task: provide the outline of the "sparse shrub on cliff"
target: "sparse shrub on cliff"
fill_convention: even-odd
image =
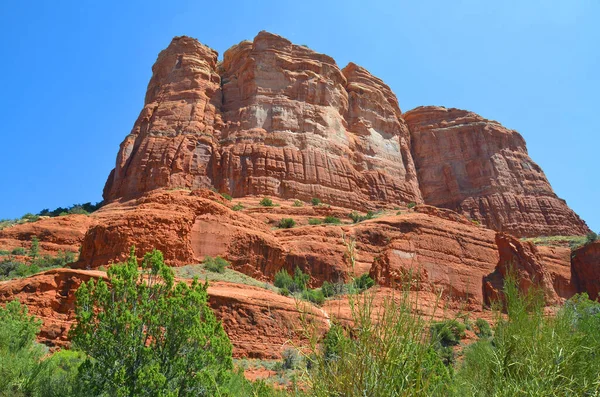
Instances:
[[[226,200],[230,201],[232,200],[232,196],[227,193],[220,193],[221,196]]]
[[[352,223],[357,223],[366,220],[371,219],[374,217],[374,213],[372,211],[368,211],[366,215],[360,215],[357,211],[353,211],[347,216],[354,222]]]
[[[282,218],[278,224],[279,229],[280,228],[285,228],[285,229],[294,227],[296,223],[293,218]]]
[[[311,199],[311,203],[313,206],[317,206],[321,204],[322,203],[321,199],[315,197]]]
[[[245,208],[241,203],[236,203],[232,208],[233,211],[239,211]]]
[[[135,396],[179,395],[212,396],[221,394],[220,390],[229,380],[232,368],[232,346],[222,326],[208,305],[207,284],[199,283],[196,278],[189,286],[182,282],[175,284],[173,271],[164,264],[162,253],[155,250],[145,254],[140,271],[133,247],[126,263],[112,266],[108,269],[108,282],[91,280],[82,284],[76,294],[76,324],[69,333],[74,347],[86,353],[87,357],[79,369],[79,382],[88,395]]]
[[[324,281],[321,287],[321,290],[325,298],[334,296],[335,294],[335,289],[333,284],[328,281]]]
[[[307,289],[303,291],[302,292],[302,299],[309,301],[318,305],[322,305],[324,303],[325,299],[323,292],[319,289]]]
[[[320,219],[316,218],[309,218],[308,222],[310,226],[311,225],[319,225],[323,223],[324,222]]]
[[[287,289],[291,293],[300,292],[305,291],[310,277],[308,274],[303,273],[299,267],[296,267],[293,278],[285,269],[281,269],[274,275],[274,285],[279,288],[283,288]]]
[[[301,207],[303,206],[303,202],[301,201],[296,199],[293,204],[293,207]]]
[[[324,218],[323,222],[327,224],[340,224],[341,222],[339,218],[332,216],[329,215]]]
[[[262,206],[267,207],[272,207],[274,206],[273,202],[270,198],[266,197],[264,197],[260,202],[259,204]]]
[[[370,277],[368,273],[365,273],[358,277],[353,280],[353,285],[357,292],[361,292],[365,290],[370,288],[375,285],[375,281]]]
[[[223,258],[219,256],[214,257],[206,256],[203,262],[203,264],[206,270],[217,273],[224,273],[226,267],[230,266],[229,262]]]
[[[479,318],[478,318],[475,323],[476,329],[476,335],[480,338],[488,338],[492,336],[492,330],[490,325],[485,319]]]
[[[298,351],[294,348],[286,348],[282,353],[282,369],[286,370],[287,369],[296,369],[300,367],[302,360],[302,358]]]
[[[0,256],[3,256],[10,255],[10,251],[6,250],[0,250]]]
[[[16,247],[11,251],[12,255],[18,255],[23,256],[27,254],[27,252],[25,248],[21,247]]]
[[[407,204],[407,208],[409,209],[413,209],[416,205],[416,203],[415,202],[411,202]]]
[[[39,241],[38,237],[34,235],[34,236],[31,237],[31,244],[29,254],[30,257],[35,260],[38,257],[39,253]]]
[[[461,339],[465,337],[465,331],[466,327],[465,324],[458,321],[455,319],[433,323],[430,327],[430,332],[434,348],[445,364],[450,365],[454,363],[455,359],[455,355],[452,346],[455,346],[459,344]]]
[[[598,240],[598,234],[594,232],[591,232],[586,235],[586,244],[589,244],[594,242]]]

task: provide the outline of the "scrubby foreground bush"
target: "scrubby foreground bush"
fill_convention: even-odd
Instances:
[[[514,279],[509,279],[504,288],[506,316],[498,313],[492,338],[483,338],[465,350],[464,364],[460,368],[456,381],[461,395],[478,396],[595,396],[600,395],[600,304],[590,301],[585,294],[576,296],[567,302],[555,316],[544,315],[544,295],[534,289],[525,295],[520,294]]]
[[[238,372],[233,371],[232,346],[220,323],[208,305],[207,285],[194,280],[191,284],[175,283],[172,270],[164,264],[162,253],[155,250],[144,255],[141,270],[133,248],[127,263],[108,268],[108,281],[100,280],[83,283],[76,294],[76,322],[70,334],[74,351],[63,351],[47,357],[47,349],[35,342],[35,335],[39,332],[40,322],[27,314],[27,308],[14,301],[0,309],[0,396],[270,396],[275,394],[267,384],[249,382]]]

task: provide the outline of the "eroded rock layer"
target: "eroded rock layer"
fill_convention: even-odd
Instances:
[[[331,58],[272,34],[261,32],[252,42],[244,41],[225,52],[222,64],[217,65],[217,54],[190,37],[177,37],[158,57],[149,86],[144,107],[131,133],[121,145],[115,170],[109,175],[104,194],[105,199],[130,198],[160,187],[212,187],[237,197],[249,195],[271,195],[287,198],[309,199],[316,196],[330,203],[358,209],[374,201],[391,203],[422,202],[410,149],[410,136],[396,98],[388,86],[361,67],[351,64],[341,70]]]
[[[589,231],[586,225],[567,205],[565,201],[557,197],[541,169],[528,155],[524,139],[517,131],[510,130],[495,122],[468,111],[438,107],[420,107],[403,114],[411,133],[413,154],[421,190],[425,203],[458,211],[490,228],[520,236],[555,235],[581,235]]]

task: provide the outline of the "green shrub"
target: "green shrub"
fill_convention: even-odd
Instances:
[[[274,285],[279,288],[283,289],[283,288],[287,289],[291,293],[300,292],[305,290],[307,286],[310,276],[307,274],[303,273],[299,267],[296,267],[293,278],[285,269],[281,269],[274,275]]]
[[[289,296],[290,294],[290,292],[288,288],[287,287],[283,287],[279,289],[281,290],[279,291],[281,295],[285,296]]]
[[[333,216],[329,216],[329,215],[324,218],[323,222],[327,224],[340,224],[341,222],[339,218]]]
[[[476,329],[476,335],[480,338],[490,338],[492,335],[492,330],[490,324],[484,319],[478,318],[475,323]]]
[[[354,279],[353,284],[355,289],[360,292],[370,288],[375,285],[375,281],[370,277],[368,273],[365,273],[360,276]]]
[[[220,193],[221,196],[226,200],[230,201],[232,200],[232,196],[227,193]]]
[[[25,248],[21,247],[17,247],[13,249],[11,253],[13,254],[11,255],[18,255],[23,256],[27,254],[27,252]]]
[[[308,356],[311,361],[306,375],[311,386],[308,395],[320,397],[339,396],[440,396],[451,395],[453,386],[450,370],[446,367],[433,349],[431,340],[423,339],[428,323],[418,314],[413,312],[408,292],[403,292],[401,296],[386,298],[378,309],[374,307],[372,294],[349,295],[352,328],[351,335],[338,325],[334,324],[327,333],[321,344],[313,344]]]
[[[10,251],[6,250],[0,250],[0,256],[3,256],[10,255]]]
[[[226,267],[230,266],[229,262],[223,258],[219,256],[214,257],[206,256],[202,263],[203,263],[205,269],[211,272],[218,273],[224,273]]]
[[[456,374],[460,395],[482,396],[579,396],[598,394],[600,365],[597,354],[600,349],[600,305],[596,302],[589,301],[586,296],[574,296],[553,316],[547,316],[544,312],[544,296],[540,289],[531,287],[527,293],[521,293],[515,277],[510,274],[505,280],[503,293],[506,316],[497,310],[493,338],[480,340],[465,349],[463,362]]]
[[[325,298],[334,296],[336,293],[334,284],[333,284],[328,281],[324,281],[321,287],[321,290]]]
[[[598,240],[598,234],[595,233],[595,232],[591,232],[586,235],[586,244],[588,244],[594,242]]]
[[[77,396],[86,395],[85,391],[78,390],[78,369],[85,359],[85,355],[81,352],[70,350],[60,350],[42,361],[37,368],[36,373],[29,386],[32,396],[49,397]]]
[[[465,324],[458,321],[454,319],[450,320],[446,320],[441,322],[433,323],[430,329],[433,338],[437,340],[443,346],[453,346],[458,345],[461,339],[465,337],[465,330],[466,328]]]
[[[291,218],[282,218],[278,224],[279,229],[280,228],[292,228],[295,226],[296,222]]]
[[[27,213],[21,217],[21,221],[28,222],[34,222],[40,219],[39,218],[39,217],[40,216],[29,213]]]
[[[31,245],[30,249],[29,256],[33,259],[37,258],[39,254],[39,241],[38,237],[34,235],[34,236],[31,237]]]
[[[347,216],[354,222],[352,223],[357,223],[366,220],[371,219],[374,217],[374,213],[372,211],[368,211],[366,215],[360,215],[357,211],[353,211]]]
[[[309,301],[318,305],[322,305],[324,303],[325,299],[323,292],[319,289],[306,289],[302,291],[302,299]]]
[[[311,199],[311,203],[313,206],[317,206],[321,204],[323,202],[318,198],[313,198]]]
[[[296,199],[293,204],[293,207],[301,207],[303,206],[303,202],[301,201]]]
[[[301,357],[299,353],[296,349],[292,348],[286,348],[282,353],[282,369],[286,370],[291,369],[296,369],[300,367],[301,361]]]
[[[273,202],[270,198],[266,197],[262,199],[259,204],[262,206],[267,207],[272,207],[274,206]]]
[[[315,218],[309,218],[308,222],[310,226],[311,225],[319,225],[323,223],[323,221],[319,219]]]
[[[16,299],[7,303],[4,308],[0,306],[0,352],[0,396],[22,396],[31,394],[29,388],[45,349],[35,342],[35,338],[40,329],[41,321],[30,315],[26,306],[21,304]]]
[[[414,208],[416,205],[416,203],[415,202],[411,202],[407,204],[407,208],[410,209]]]
[[[289,293],[289,291],[291,286],[294,282],[293,278],[285,269],[281,269],[275,274],[274,279],[274,285],[279,288],[284,288],[288,290]]]
[[[234,211],[239,211],[245,208],[244,207],[241,203],[238,203],[236,204],[232,207],[233,212]]]
[[[92,280],[82,284],[76,294],[76,323],[69,334],[74,347],[86,353],[86,359],[79,368],[79,382],[88,395],[125,396],[158,396],[175,395],[212,396],[220,394],[219,389],[227,385],[233,368],[232,359],[232,346],[222,326],[208,305],[207,284],[201,284],[195,279],[189,286],[183,282],[175,284],[173,271],[164,264],[162,253],[156,250],[145,254],[140,269],[134,248],[125,264],[111,266],[108,270],[108,280]]]

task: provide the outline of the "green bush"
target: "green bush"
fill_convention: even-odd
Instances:
[[[323,221],[319,219],[315,218],[309,218],[308,222],[310,226],[311,225],[319,225],[323,223]]]
[[[27,252],[25,248],[21,247],[17,247],[13,249],[11,253],[13,254],[11,255],[18,255],[23,256],[27,254]]]
[[[544,295],[538,288],[532,288],[525,294],[520,292],[516,278],[512,275],[506,278],[503,292],[505,315],[497,311],[493,338],[480,340],[465,349],[463,362],[457,373],[457,384],[461,395],[482,396],[575,396],[597,395],[600,384],[598,377],[600,366],[597,353],[600,349],[600,304],[588,300],[586,295],[573,297],[553,316],[547,316],[544,312]]]
[[[232,208],[233,211],[239,211],[245,208],[241,203],[236,203],[238,204],[235,204]]]
[[[327,224],[340,224],[341,222],[339,218],[333,216],[329,216],[329,215],[324,218],[323,222]]]
[[[39,254],[39,241],[38,237],[34,235],[34,236],[31,237],[31,245],[30,249],[29,256],[33,259],[37,258]]]
[[[370,277],[368,273],[365,273],[360,276],[354,279],[353,284],[355,289],[360,292],[370,288],[375,285],[375,281]]]
[[[282,218],[278,224],[279,229],[280,228],[292,228],[295,226],[296,222],[291,218]]]
[[[42,361],[37,368],[36,373],[29,386],[31,396],[50,397],[82,396],[87,393],[83,390],[78,390],[78,369],[85,359],[85,355],[81,352],[69,350],[60,350]]]
[[[433,338],[439,342],[443,346],[453,346],[458,345],[461,339],[465,337],[465,330],[466,328],[465,324],[458,321],[454,319],[450,320],[447,320],[435,323],[433,323],[430,329]]]
[[[108,280],[92,280],[82,284],[76,294],[76,323],[70,333],[73,346],[87,354],[86,359],[79,368],[79,381],[88,395],[125,396],[191,395],[198,396],[212,396],[220,394],[219,389],[227,385],[233,368],[232,359],[232,346],[222,326],[208,305],[207,284],[201,284],[195,279],[189,286],[182,282],[175,284],[173,271],[164,264],[162,253],[156,250],[145,254],[140,272],[134,248],[125,264],[111,266],[108,270]]]
[[[300,367],[301,361],[301,356],[297,350],[293,348],[286,348],[282,353],[282,369],[286,370],[291,369],[296,369]]]
[[[317,206],[321,204],[322,203],[321,199],[317,198],[313,198],[311,199],[311,203],[313,206]]]
[[[322,305],[324,303],[325,299],[323,292],[319,289],[306,289],[302,291],[302,299],[309,301],[318,305]]]
[[[3,256],[10,255],[10,251],[6,250],[0,250],[0,256]]]
[[[30,394],[30,385],[36,373],[40,360],[44,354],[43,347],[35,342],[35,338],[40,329],[41,322],[34,317],[29,315],[27,307],[21,304],[16,299],[7,303],[4,308],[0,306],[0,352],[0,396],[22,396]]]
[[[333,284],[328,281],[324,281],[321,287],[321,290],[325,298],[334,296],[336,293],[334,284]]]
[[[301,201],[296,199],[293,204],[293,207],[301,207],[303,206],[303,202]]]
[[[288,290],[289,293],[291,287],[294,282],[294,280],[292,276],[284,269],[281,269],[275,274],[274,279],[274,285],[279,288],[284,288]]]
[[[586,244],[589,244],[598,240],[598,234],[594,233],[596,232],[591,232],[586,235]]]
[[[205,269],[211,272],[218,273],[224,273],[226,267],[230,266],[229,262],[223,258],[219,256],[214,257],[206,256],[202,263],[203,263]]]
[[[232,196],[227,193],[220,193],[221,196],[226,200],[230,201],[232,200]]]
[[[290,292],[288,288],[287,287],[284,287],[280,288],[280,289],[279,293],[284,296],[289,296],[290,294]]]
[[[262,206],[267,207],[272,207],[274,206],[273,202],[270,198],[266,197],[262,199],[259,204]]]
[[[492,335],[492,330],[490,324],[484,319],[478,318],[475,323],[476,328],[476,335],[480,338],[490,338]]]
[[[411,202],[407,204],[407,208],[410,209],[414,208],[416,205],[416,203],[415,202]]]
[[[442,396],[452,395],[453,389],[451,373],[433,349],[431,340],[423,339],[428,323],[418,314],[413,312],[408,292],[403,292],[401,296],[386,298],[378,310],[374,307],[372,294],[349,295],[352,330],[347,332],[341,327],[334,323],[320,344],[314,344],[308,357],[311,361],[307,373],[307,383],[311,385],[309,395],[318,397],[341,396]]]
[[[303,273],[299,267],[296,267],[293,278],[285,269],[281,269],[274,275],[274,285],[279,288],[283,289],[283,288],[287,289],[290,293],[301,292],[305,290],[307,286],[310,276],[307,274]]]
[[[372,211],[368,211],[366,215],[360,215],[357,211],[353,211],[347,216],[354,222],[352,223],[357,223],[366,220],[371,219],[374,217],[374,213]]]

